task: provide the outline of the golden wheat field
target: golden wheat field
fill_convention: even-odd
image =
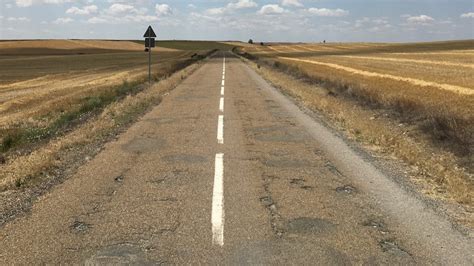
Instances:
[[[260,45],[243,45],[241,50],[277,67],[304,75],[316,81],[324,83],[374,104],[392,108],[405,115],[421,120],[429,120],[426,130],[437,134],[436,138],[448,138],[458,144],[464,156],[472,157],[474,132],[474,44],[474,40],[446,42],[403,44],[384,44],[358,43],[342,44],[338,43],[316,44],[285,44],[275,43]]]
[[[55,41],[32,41],[8,42],[0,42],[0,128],[6,128],[11,125],[29,120],[40,124],[43,120],[38,118],[58,110],[64,111],[81,99],[108,88],[119,85],[126,81],[131,82],[147,76],[147,54],[143,52],[142,45],[132,42],[53,40]],[[163,75],[168,73],[175,64],[189,59],[196,51],[183,51],[164,48],[156,48],[153,54],[153,70],[155,75]],[[55,49],[64,50],[64,54],[57,54],[62,51],[50,51]],[[26,56],[22,49],[29,51]]]
[[[144,45],[137,41],[68,40],[24,40],[20,41],[0,41],[0,151],[6,152],[17,146],[29,147],[33,144],[58,134],[69,126],[82,121],[92,112],[100,110],[111,103],[141,91],[148,77],[148,53],[144,53]],[[177,42],[169,41],[160,43],[152,51],[152,78],[156,81],[167,77],[178,70],[204,57],[214,49],[224,45],[213,42]]]

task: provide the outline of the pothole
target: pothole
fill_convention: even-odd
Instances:
[[[340,177],[344,176],[343,175],[331,162],[326,162],[325,167],[331,172],[336,175]]]
[[[297,178],[293,178],[291,179],[290,180],[290,184],[295,185],[301,186],[304,185],[305,181],[305,179]]]
[[[290,184],[298,188],[305,190],[312,190],[313,188],[313,186],[305,185],[306,180],[301,178],[293,178],[291,179],[290,180]]]
[[[78,233],[83,233],[87,231],[91,226],[90,224],[86,223],[81,221],[75,220],[71,226],[70,227],[73,232]]]
[[[381,247],[383,252],[388,252],[398,256],[406,257],[410,257],[411,259],[411,255],[397,244],[395,241],[391,240],[383,240],[379,242],[380,247]]]
[[[334,224],[326,220],[317,218],[301,217],[288,221],[287,226],[287,231],[291,233],[295,233],[299,234],[304,233],[325,233],[333,229],[335,226]]]
[[[120,176],[116,176],[114,179],[116,182],[121,183],[123,182],[124,176],[122,175],[118,175]]]
[[[177,202],[178,200],[177,198],[173,197],[167,197],[163,198],[160,198],[159,201],[166,202]]]
[[[268,211],[270,216],[270,223],[273,233],[278,237],[282,237],[284,232],[285,226],[284,221],[281,216],[278,212],[277,203],[273,200],[272,195],[270,189],[270,183],[273,179],[277,179],[279,177],[267,175],[262,175],[264,190],[266,195],[260,198],[261,203],[263,204]]]
[[[388,229],[387,231],[385,224],[383,222],[373,219],[369,219],[362,223],[363,226],[369,227],[375,229],[379,231],[383,234],[384,234],[388,233]]]
[[[357,192],[356,188],[350,185],[343,185],[345,186],[338,187],[336,188],[336,192],[341,193],[352,194]]]
[[[267,196],[262,197],[260,198],[260,202],[265,206],[268,207],[272,205],[273,205],[273,201],[271,197]]]

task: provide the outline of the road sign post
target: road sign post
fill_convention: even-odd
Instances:
[[[145,38],[145,51],[149,52],[148,53],[149,60],[148,64],[149,80],[149,84],[151,84],[151,51],[154,46],[155,48],[155,41],[156,35],[154,31],[151,26],[149,26],[143,37]]]

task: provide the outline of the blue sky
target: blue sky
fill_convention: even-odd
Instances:
[[[235,0],[231,1],[211,0],[168,1],[162,0],[135,0],[129,1],[113,0],[0,0],[0,39],[37,39],[66,38],[101,39],[140,39],[148,25],[153,25],[160,39],[238,40],[279,41],[287,41],[318,42],[322,40],[335,41],[402,42],[463,39],[474,39],[474,5],[472,0],[261,0]]]

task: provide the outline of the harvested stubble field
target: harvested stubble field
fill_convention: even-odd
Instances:
[[[284,90],[300,99],[305,104],[336,117],[352,132],[356,132],[356,138],[365,138],[360,134],[367,134],[371,144],[387,145],[383,149],[393,146],[391,153],[416,168],[421,175],[430,176],[438,186],[438,190],[454,192],[450,196],[461,202],[472,202],[474,159],[474,61],[474,40],[461,41],[403,44],[343,43],[309,44],[304,43],[292,44],[273,43],[262,45],[241,44],[240,53],[263,67],[269,68],[267,77],[276,84],[281,83],[290,86]],[[400,124],[401,131],[375,126],[375,122],[361,120],[378,120],[374,110],[390,117],[394,124]],[[272,71],[288,74],[309,86],[289,82],[277,77]],[[352,115],[358,107],[371,110],[369,117],[356,118]],[[317,92],[317,87],[325,89],[326,93]]]
[[[81,41],[58,40],[54,41],[40,41],[0,42],[0,128],[4,131],[19,123],[26,121],[43,124],[45,116],[53,116],[57,111],[62,112],[70,108],[85,98],[115,86],[121,85],[125,82],[134,82],[138,80],[142,80],[146,77],[147,63],[148,58],[141,45],[133,42]],[[207,51],[188,50],[184,51],[158,47],[153,54],[153,70],[155,77],[161,77],[171,73],[176,66],[189,59],[197,53],[203,53]],[[51,52],[55,47],[61,47],[55,50],[64,50],[65,55],[57,55],[59,51]],[[94,47],[94,51],[90,54],[84,53],[90,47]],[[16,42],[21,48],[15,48],[15,52],[11,51]],[[26,56],[22,49],[29,51]],[[111,53],[111,48],[115,48],[115,52]]]
[[[5,170],[11,165],[16,165],[30,175],[36,174],[17,163],[47,144],[53,138],[60,136],[97,115],[107,106],[133,96],[146,89],[145,82],[148,76],[148,55],[141,44],[131,41],[53,40],[36,41],[0,41],[0,160],[8,162],[2,167],[5,171],[0,171],[0,183],[8,177],[10,183],[26,178],[16,171],[17,177],[11,179],[13,172]],[[204,45],[200,42],[193,51],[191,41],[184,45],[174,42],[176,50],[168,43],[163,47],[158,43],[152,54],[152,69],[154,82],[165,79],[178,70],[199,60],[217,48],[223,48],[223,44],[209,42]],[[151,104],[143,102],[142,105]]]

